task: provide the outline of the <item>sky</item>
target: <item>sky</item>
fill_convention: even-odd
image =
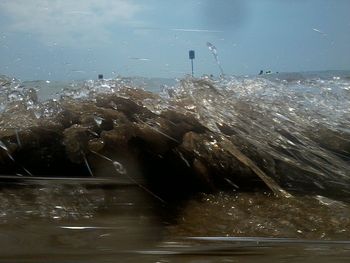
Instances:
[[[287,72],[333,70],[350,70],[350,1],[344,0],[157,0],[0,0],[0,73],[24,80],[58,80],[95,79],[99,73],[108,78],[117,76],[174,77],[181,77],[191,72],[188,50],[195,50],[194,70],[197,77],[206,74],[217,75],[221,72],[206,42],[209,42],[216,47],[219,61],[225,73],[234,75],[257,74],[260,70],[276,72]]]

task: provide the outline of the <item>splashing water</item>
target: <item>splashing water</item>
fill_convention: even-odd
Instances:
[[[6,145],[0,140],[0,147],[4,152],[5,150],[6,154],[11,161],[20,167],[23,171],[30,176],[33,176],[33,174],[24,167],[21,165],[17,163],[16,162],[14,158],[10,152],[10,151]]]
[[[83,153],[83,156],[84,162],[88,170],[89,174],[93,177],[94,175],[92,171],[89,163],[85,155]]]
[[[195,116],[204,126],[237,146],[240,151],[251,159],[263,173],[272,178],[285,188],[299,188],[306,183],[320,189],[331,188],[347,194],[349,190],[349,132],[350,86],[349,79],[335,75],[326,78],[304,76],[300,74],[280,75],[269,75],[269,79],[250,77],[227,77],[215,80],[205,79],[184,79],[175,87],[158,97],[137,98],[137,103],[157,114],[170,110]],[[0,128],[20,130],[35,123],[39,126],[42,119],[51,118],[61,112],[61,100],[37,101],[33,92],[16,80],[3,80],[3,89],[0,97],[4,109],[11,117],[6,123],[1,119]],[[119,78],[113,80],[89,81],[72,85],[63,91],[62,100],[93,101],[102,94],[117,94],[122,98],[130,98],[130,92],[125,92],[122,87],[128,87],[137,92],[131,79]],[[138,121],[177,144],[177,139],[158,128],[158,124],[141,120]],[[23,113],[12,114],[9,109],[14,106],[18,113],[18,105],[24,105]],[[94,115],[94,122],[100,127],[103,120],[97,111]],[[209,42],[208,47],[217,60],[217,49]],[[19,92],[18,100],[9,99],[8,95],[14,92]],[[112,101],[111,108],[118,110],[117,105]],[[17,133],[17,144],[21,144]],[[97,132],[91,131],[97,136]]]
[[[141,184],[137,173],[133,174],[133,167],[125,157],[116,157],[124,150],[123,145],[111,145],[115,152],[100,150],[108,143],[103,139],[122,129],[119,118],[127,118],[118,112],[128,105],[133,124],[148,132],[149,139],[158,138],[172,145],[180,145],[184,139],[168,129],[159,121],[162,114],[174,112],[195,118],[211,137],[206,141],[200,141],[205,150],[193,153],[199,160],[204,153],[223,152],[230,154],[228,160],[238,159],[257,174],[266,179],[266,184],[279,185],[278,191],[302,192],[310,196],[296,195],[292,198],[280,198],[268,193],[246,193],[229,178],[225,178],[232,186],[233,192],[199,196],[199,200],[190,200],[179,212],[176,225],[167,225],[171,242],[164,242],[148,250],[138,250],[134,253],[156,256],[153,261],[171,260],[170,253],[177,256],[173,259],[186,262],[189,254],[192,261],[199,255],[214,255],[212,262],[229,259],[237,260],[237,254],[232,259],[227,256],[236,249],[238,254],[242,255],[242,243],[246,242],[250,253],[261,253],[262,249],[253,246],[264,244],[264,251],[280,250],[284,244],[296,243],[302,252],[309,251],[312,259],[317,250],[323,256],[331,250],[332,240],[346,240],[350,230],[348,196],[350,189],[349,169],[350,153],[350,79],[335,75],[326,78],[278,74],[264,78],[248,77],[223,77],[219,79],[204,78],[200,79],[186,78],[173,87],[169,87],[160,96],[141,93],[130,80],[123,79],[92,81],[69,85],[54,99],[33,101],[27,95],[28,89],[11,80],[2,82],[5,87],[0,94],[1,111],[0,126],[0,159],[20,166],[21,160],[16,159],[16,152],[36,143],[28,140],[28,130],[50,124],[56,130],[78,130],[78,136],[72,141],[89,139],[93,148],[79,148],[83,169],[96,178],[86,178],[92,181],[100,179],[95,165],[104,159],[114,177],[108,178],[116,184],[117,177],[124,177],[131,182],[126,189],[103,187],[84,187],[74,184],[68,187],[46,182],[36,188],[3,190],[0,197],[2,206],[0,217],[4,239],[16,258],[22,253],[23,248],[28,248],[36,236],[29,235],[38,224],[38,218],[48,220],[41,233],[48,238],[40,241],[46,244],[47,254],[57,255],[57,243],[46,242],[54,238],[63,244],[70,244],[62,252],[79,250],[82,255],[88,251],[92,251],[91,257],[112,251],[127,238],[133,239],[135,227],[144,225],[144,216],[137,216],[137,224],[128,227],[129,218],[122,220],[119,226],[113,225],[138,202],[148,198],[132,199],[128,194],[132,188],[164,202],[159,196]],[[64,106],[68,101],[72,109],[82,109],[88,118],[78,120]],[[177,148],[179,159],[189,170],[194,165],[190,157]],[[99,100],[113,95],[130,103],[120,105],[118,101],[102,104]],[[283,256],[293,254],[289,247],[282,249]],[[330,197],[327,193],[344,195],[343,199]],[[142,114],[141,109],[147,108],[154,116]],[[346,245],[345,250],[348,256],[348,241],[334,241]],[[16,232],[12,223],[14,217],[20,230]],[[212,159],[219,166],[226,165],[222,160]],[[180,128],[175,119],[169,127]],[[52,222],[66,221],[61,224],[52,228]],[[16,236],[11,241],[5,233],[10,233]],[[41,247],[35,246],[36,252],[42,255]],[[154,236],[154,231],[147,235],[142,233],[141,237]],[[125,212],[119,213],[120,206],[125,206]],[[139,212],[144,206],[142,202],[140,207],[134,208]],[[67,231],[64,237],[57,229]],[[13,155],[13,163],[8,158],[8,154]],[[108,218],[109,214],[115,212],[115,217]],[[154,156],[161,162],[163,156]],[[216,47],[210,50],[217,55]],[[18,239],[23,245],[18,249]],[[47,154],[45,146],[42,153]],[[120,237],[115,241],[112,236]],[[93,244],[87,240],[96,240]],[[279,239],[289,237],[296,239]]]
[[[218,58],[217,48],[212,44],[209,42],[207,42],[207,46],[213,55],[216,62],[220,70],[221,74],[221,76],[224,76],[224,72],[220,62]]]
[[[158,200],[163,203],[165,203],[165,201],[142,184],[138,182],[132,177],[129,175],[124,167],[121,163],[117,161],[113,161],[113,165],[115,168],[115,169],[119,174],[127,176],[128,179],[134,183],[143,190]]]
[[[120,174],[123,175],[127,174],[126,170],[123,165],[119,162],[117,161],[113,161],[113,166],[114,166],[116,171]]]
[[[104,120],[104,119],[98,116],[94,116],[94,120],[98,126],[102,126],[101,125]]]
[[[143,190],[147,193],[154,197],[156,199],[163,203],[165,203],[165,201],[142,184],[128,174],[127,171],[122,163],[113,160],[106,156],[105,156],[93,151],[90,151],[95,154],[101,158],[113,164],[113,166],[115,170],[119,175],[123,175],[127,177],[131,182],[136,184],[139,188]]]
[[[349,83],[348,79],[334,80],[312,79],[287,81],[282,79],[270,80],[259,78],[244,78],[229,77],[219,80],[202,79],[196,80],[185,79],[173,93],[173,98],[177,104],[186,106],[176,108],[184,113],[190,112],[196,115],[198,119],[214,132],[222,134],[236,144],[243,152],[249,156],[270,176],[274,178],[285,187],[297,188],[304,184],[311,184],[318,188],[331,187],[346,194],[350,189],[349,185],[350,179],[349,169],[350,135],[348,127],[350,121],[349,117],[350,95],[348,91]]]

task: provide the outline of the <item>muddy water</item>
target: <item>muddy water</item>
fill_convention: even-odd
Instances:
[[[64,93],[71,106],[71,115],[79,117],[77,122],[67,122],[68,128],[86,130],[89,136],[68,136],[70,143],[45,137],[42,143],[34,144],[42,138],[33,127],[45,132],[44,124],[53,121],[62,126],[56,115],[62,111],[60,100],[38,103],[33,89],[27,90],[17,83],[3,86],[0,109],[4,111],[1,117],[2,137],[1,141],[2,161],[9,166],[1,175],[0,208],[0,262],[297,262],[348,262],[350,257],[349,154],[349,91],[348,80],[333,79],[325,81],[321,79],[289,82],[234,78],[214,81],[207,79],[185,79],[176,87],[159,97],[124,87],[124,81],[98,82],[88,81],[83,86]],[[189,178],[175,169],[179,165],[195,168],[204,175],[203,164],[210,163],[213,168],[221,169],[237,163],[236,159],[245,164],[242,169],[227,172],[223,175],[250,174],[246,166],[273,179],[285,190],[289,191],[295,197],[284,198],[265,193],[266,188],[240,187],[228,179],[230,192],[195,196],[182,203],[172,204],[161,202],[157,196],[135,180],[131,171],[150,176],[157,174],[168,176],[171,169],[174,179],[180,174],[185,180],[175,186],[166,179],[155,188],[159,192],[171,191],[178,196],[188,185]],[[142,139],[154,146],[160,145],[153,138],[173,142],[147,149],[174,152],[163,145],[175,146],[180,143],[170,137],[173,125],[166,120],[158,124],[162,111],[192,115],[209,130],[207,136],[178,136],[182,141],[184,137],[193,139],[190,155],[179,154],[172,167],[164,160],[160,170],[149,169],[160,165],[164,157],[154,154],[160,158],[145,158],[138,168],[132,161],[125,170],[117,158],[124,141],[115,136],[115,141],[99,135],[112,129],[116,136],[123,129],[122,123],[156,132]],[[128,100],[136,101],[143,113],[146,108],[152,112],[144,115],[122,108]],[[91,140],[84,156],[73,147],[76,141],[85,143],[84,138]],[[115,95],[120,106],[109,100],[104,104],[95,104],[99,96]],[[73,171],[64,154],[77,161],[74,157],[83,156],[79,168]],[[113,110],[112,126],[102,125],[100,113],[106,114]],[[143,143],[133,140],[131,146],[135,147],[128,153],[144,153]],[[116,177],[104,180],[104,176],[117,174],[125,177],[126,182],[117,181]],[[34,177],[47,174],[67,177],[59,179],[50,177],[44,179]],[[104,145],[110,147],[105,152],[95,153]],[[30,151],[19,154],[26,144]],[[87,177],[83,179],[74,178],[75,173]],[[62,129],[61,139],[74,133],[64,133]],[[170,154],[166,160],[173,160],[177,155]],[[123,109],[127,117],[119,118]],[[28,129],[31,140],[25,136]],[[12,177],[4,176],[12,171]],[[158,179],[168,178],[159,175]]]
[[[160,203],[138,186],[111,182],[103,183],[86,179],[83,183],[71,181],[43,181],[11,182],[3,183],[0,195],[0,262],[258,262],[294,262],[298,260],[313,262],[347,262],[350,252],[349,234],[350,228],[350,209],[347,203],[319,197],[314,198],[306,197],[294,198],[288,201],[263,193],[220,193],[213,195],[201,195],[176,207]]]
[[[313,197],[303,196],[297,196],[289,199],[279,198],[267,193],[221,193],[214,195],[204,195],[197,199],[190,201],[180,214],[177,225],[173,228],[175,233],[185,236],[189,233],[196,236],[219,236],[252,237],[256,236],[263,237],[284,237],[300,239],[317,240],[342,240],[347,239],[350,235],[350,208],[347,203],[330,199],[320,196]],[[211,226],[207,227],[199,228],[198,225]]]
[[[86,185],[56,182],[52,183],[42,182],[44,183],[8,184],[1,189],[0,200],[1,213],[0,218],[0,241],[1,253],[0,258],[2,262],[16,262],[21,261],[36,262],[40,259],[44,262],[67,262],[96,262],[100,257],[102,262],[106,259],[116,259],[120,257],[119,253],[125,253],[130,250],[144,249],[150,246],[160,239],[161,229],[154,212],[154,207],[147,197],[134,186],[126,185]]]

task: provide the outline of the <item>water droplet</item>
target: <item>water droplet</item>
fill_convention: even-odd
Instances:
[[[37,119],[41,118],[41,112],[35,110],[34,113],[34,114]]]
[[[8,152],[8,149],[6,145],[1,141],[0,142],[0,148],[1,148],[6,151]]]
[[[112,101],[111,100],[110,105],[113,109],[118,110],[118,106]]]
[[[102,123],[104,119],[103,118],[98,116],[94,116],[94,120],[99,127]]]
[[[14,91],[8,94],[8,99],[10,102],[17,101],[22,101],[23,99],[23,95],[18,91]]]
[[[19,147],[22,147],[19,135],[17,128],[16,131],[15,129],[17,143]]]
[[[115,162],[114,160],[113,165],[118,173],[122,174],[126,174],[127,173],[126,170],[122,164],[116,161]]]

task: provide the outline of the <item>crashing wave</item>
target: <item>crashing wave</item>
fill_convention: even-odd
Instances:
[[[238,78],[212,79],[204,77],[200,79],[185,78],[174,87],[166,87],[159,95],[138,88],[132,81],[121,78],[113,80],[91,81],[68,86],[53,99],[41,101],[33,87],[23,86],[19,81],[2,78],[0,132],[0,173],[9,175],[118,177],[137,183],[142,187],[147,184],[157,197],[173,198],[198,191],[210,192],[219,189],[252,190],[256,189],[271,190],[277,194],[285,196],[295,192],[333,196],[345,196],[350,192],[349,176],[350,140],[349,121],[350,85],[347,79],[309,79],[296,82],[258,78]]]

